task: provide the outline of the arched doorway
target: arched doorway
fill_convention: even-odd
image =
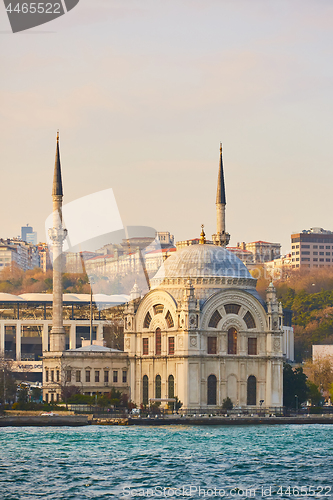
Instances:
[[[207,404],[210,405],[216,405],[216,400],[217,384],[217,380],[215,375],[211,375],[208,377],[207,386]]]
[[[148,386],[148,377],[149,376],[145,375],[143,377],[143,404],[146,405],[148,404],[149,393]]]
[[[159,375],[157,375],[155,381],[155,398],[161,398],[161,376]]]
[[[256,393],[256,377],[252,375],[248,377],[247,384],[247,405],[256,406],[256,402],[257,398]]]

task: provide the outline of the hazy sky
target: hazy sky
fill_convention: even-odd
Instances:
[[[290,232],[318,226],[333,230],[331,211],[333,176],[332,162],[333,72],[333,4],[330,0],[81,0],[77,7],[57,20],[26,32],[12,34],[3,4],[0,5],[0,77],[1,204],[0,237],[10,237],[20,234],[20,226],[29,223],[38,231],[38,240],[44,240],[44,221],[52,210],[51,193],[57,127],[60,132],[65,202],[108,188],[113,188],[123,223],[130,225],[144,225],[171,232],[179,239],[199,237],[202,222],[209,237],[215,230],[215,201],[220,139],[223,143],[227,202],[227,229],[231,234],[231,244],[259,239],[282,242],[284,252],[289,251]]]

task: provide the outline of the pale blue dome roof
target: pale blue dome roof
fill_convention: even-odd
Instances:
[[[196,244],[180,249],[169,257],[166,260],[156,274],[153,279],[158,280],[178,278],[211,278],[220,277],[253,279],[254,283],[256,282],[240,259],[236,255],[222,247],[209,244]]]

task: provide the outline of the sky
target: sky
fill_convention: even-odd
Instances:
[[[57,129],[59,128],[65,203],[112,187],[123,224],[147,226],[174,234],[177,240],[199,237],[202,223],[209,238],[216,229],[215,203],[220,141],[222,141],[227,199],[226,225],[233,245],[241,241],[263,240],[281,243],[284,254],[290,250],[290,233],[315,226],[333,230],[331,213],[333,176],[332,161],[333,73],[333,3],[328,0],[93,0],[81,0],[77,6],[59,19],[24,32],[12,34],[4,6],[0,4],[0,129],[1,203],[0,238],[20,235],[20,226],[30,223],[38,233],[38,239],[46,241],[44,224],[52,209],[51,194]]]

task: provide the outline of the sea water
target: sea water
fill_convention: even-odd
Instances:
[[[186,498],[198,499],[205,498],[288,498],[333,498],[333,425],[286,425],[262,426],[196,426],[140,427],[94,426],[75,428],[60,427],[56,428],[0,428],[0,500],[39,499],[77,499]]]

